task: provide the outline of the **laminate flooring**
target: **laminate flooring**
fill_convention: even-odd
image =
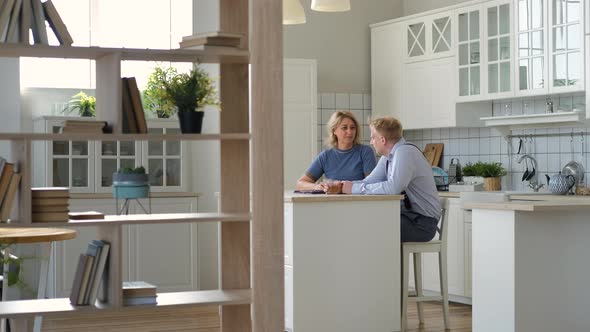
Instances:
[[[419,327],[417,312],[417,307],[415,303],[411,303],[408,307],[408,319],[406,332],[445,332],[442,310],[442,304],[439,302],[424,302],[424,324]],[[450,325],[451,329],[446,331],[457,332],[472,332],[472,313],[471,306],[457,303],[449,302]]]

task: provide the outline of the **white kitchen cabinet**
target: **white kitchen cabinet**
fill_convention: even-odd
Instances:
[[[584,57],[584,6],[580,1],[564,0],[517,0],[515,23],[517,34],[515,38],[517,46],[518,69],[516,71],[517,96],[584,91],[584,81],[583,77],[585,64]]]
[[[464,242],[465,248],[464,252],[465,256],[465,296],[470,298],[472,295],[472,232],[471,211],[464,211],[465,215],[464,230]]]
[[[197,255],[194,246],[196,242],[196,225],[189,223],[177,223],[173,224],[135,225],[124,226],[122,236],[125,240],[122,248],[123,262],[123,280],[143,280],[157,285],[160,292],[198,290],[197,279]],[[97,227],[77,227],[78,234],[75,239],[56,243],[55,250],[55,260],[53,278],[54,282],[49,284],[55,288],[55,297],[68,297],[71,287],[79,254],[85,252],[89,242],[97,238]],[[196,212],[196,197],[166,197],[164,198],[152,198],[152,213],[183,213]],[[100,211],[106,214],[116,214],[115,200],[111,198],[89,198],[79,199],[70,199],[70,211],[86,211],[91,210]],[[132,202],[130,213],[142,213]],[[142,204],[147,204],[147,200],[142,200]]]
[[[482,34],[483,28],[482,9],[481,5],[475,5],[461,8],[457,12],[457,44],[458,54],[457,58],[458,88],[458,97],[457,101],[470,101],[482,99],[482,70],[481,66],[482,58],[482,54],[485,50],[485,44],[482,44]]]
[[[486,2],[483,9],[484,25],[484,38],[486,53],[484,57],[484,65],[483,69],[487,78],[486,91],[487,99],[494,98],[494,99],[514,96],[513,81],[514,63],[513,58],[514,54],[513,49],[513,31],[512,2],[509,0],[503,0],[497,1]]]
[[[586,108],[586,117],[590,119],[590,60],[586,65],[586,77],[585,75],[586,81],[586,104],[585,102]],[[586,54],[590,54],[590,34],[589,34],[585,36],[586,42]],[[590,3],[586,5],[590,7]]]
[[[466,249],[464,241],[464,219],[463,210],[460,204],[460,199],[456,198],[446,198],[446,219],[448,230],[447,237],[447,258],[448,280],[448,293],[456,300],[467,297],[466,293],[465,274],[466,263],[465,260],[465,253]],[[438,255],[434,253],[423,254],[423,286],[426,291],[440,292]]]
[[[187,173],[186,161],[187,149],[186,142],[172,141],[147,141],[141,142],[127,141],[55,141],[38,141],[33,143],[35,164],[42,166],[34,168],[33,181],[33,186],[58,186],[69,187],[72,193],[101,193],[111,192],[112,174],[122,167],[135,167],[143,165],[150,176],[151,192],[181,192],[186,191]],[[81,120],[94,120],[89,118],[54,116],[45,116],[34,120],[34,128],[35,132],[52,133],[58,133],[62,126],[63,121],[70,119]],[[171,134],[180,133],[177,119],[149,119],[148,123],[149,133],[158,134]]]
[[[398,118],[405,124],[403,109],[403,77],[402,79],[404,56],[404,49],[399,46],[405,26],[403,23],[387,23],[371,26],[371,68],[372,78],[371,82],[372,100],[372,117],[393,116]]]
[[[404,39],[405,51],[404,53],[406,62],[410,62],[428,60],[440,57],[452,56],[454,53],[454,46],[453,42],[454,34],[454,18],[452,10],[440,13],[416,18],[404,22]]]

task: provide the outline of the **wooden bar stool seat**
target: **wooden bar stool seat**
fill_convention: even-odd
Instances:
[[[445,223],[446,215],[446,209],[442,209],[441,217],[438,230],[438,239],[434,239],[428,242],[406,242],[402,243],[402,302],[401,307],[402,311],[401,320],[401,332],[406,331],[407,327],[407,307],[409,301],[417,303],[419,321],[420,325],[424,323],[424,316],[421,302],[430,301],[442,301],[442,305],[445,329],[450,329],[449,316],[447,274],[447,228]],[[436,296],[424,296],[422,287],[421,254],[431,252],[438,253],[439,263],[439,273],[441,294]],[[415,296],[409,296],[409,259],[411,254],[413,256],[415,288]]]

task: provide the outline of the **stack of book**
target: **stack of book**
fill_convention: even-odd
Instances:
[[[108,242],[100,240],[93,240],[88,245],[86,253],[80,255],[73,282],[70,297],[70,302],[74,305],[87,305],[95,303],[105,274],[108,269],[106,268],[110,245]],[[103,286],[103,290],[105,290],[106,286]]]
[[[146,134],[148,130],[144,112],[143,105],[135,77],[124,77],[122,80],[122,103],[123,121],[122,125],[123,133],[133,133]]]
[[[216,31],[214,32],[210,32],[188,36],[184,36],[179,44],[179,48],[193,48],[205,46],[228,47],[238,47],[240,44],[243,37],[242,34],[231,33]]]
[[[61,132],[64,133],[103,133],[107,125],[107,121],[89,120],[65,120],[62,125]]]
[[[31,188],[32,194],[32,222],[67,222],[69,218],[68,214],[69,212],[69,188],[65,187],[39,187],[35,188]]]
[[[10,214],[15,196],[20,184],[21,174],[15,171],[15,165],[6,161],[4,158],[0,157],[0,221],[6,222],[10,218]]]
[[[144,281],[127,281],[123,283],[123,305],[129,306],[134,305],[157,304],[157,290],[156,286],[151,284]]]
[[[61,45],[72,46],[73,39],[51,0],[44,1],[40,0],[0,0],[0,42],[30,44],[29,32],[32,31],[33,39],[33,44],[39,44],[48,45],[48,38],[46,24],[46,20]]]

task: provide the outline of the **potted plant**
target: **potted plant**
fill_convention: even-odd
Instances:
[[[506,170],[501,163],[497,162],[477,162],[474,164],[469,163],[465,166],[463,170],[465,175],[466,173],[465,169],[467,169],[467,173],[482,177],[484,181],[484,190],[489,191],[494,191],[501,190],[501,177],[507,174]]]
[[[155,113],[158,118],[168,118],[175,113],[175,103],[168,98],[164,84],[164,83],[171,80],[175,76],[178,74],[176,68],[170,67],[165,67],[157,66],[149,76],[146,88],[143,92],[142,97],[144,109],[148,110],[153,113]]]
[[[147,174],[145,168],[140,166],[136,168],[130,168],[128,167],[119,169],[117,173],[113,173],[113,180],[112,184],[113,196],[115,198],[147,198],[149,194],[149,179]]]
[[[213,81],[205,71],[198,67],[196,67],[188,73],[182,73],[174,76],[168,80],[164,81],[164,85],[166,92],[166,98],[171,101],[176,105],[182,134],[183,133],[201,133],[203,115],[204,117],[203,109],[205,105],[219,105],[215,88]]]
[[[92,117],[96,116],[96,98],[93,96],[89,96],[82,91],[71,97],[71,98],[62,112],[66,113],[77,112],[80,116],[85,117]]]

